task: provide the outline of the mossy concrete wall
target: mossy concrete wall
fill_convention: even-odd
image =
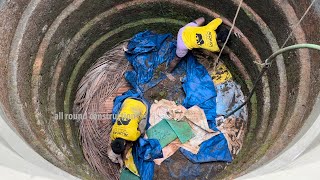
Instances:
[[[88,178],[96,176],[95,172],[90,168],[84,159],[79,144],[78,130],[76,122],[54,119],[56,112],[72,113],[71,109],[77,86],[81,78],[98,57],[121,41],[128,39],[137,32],[149,29],[160,33],[169,32],[175,34],[182,25],[200,16],[204,16],[208,21],[220,15],[232,22],[237,6],[238,0],[223,1],[165,0],[87,0],[50,0],[46,1],[36,0],[12,0],[3,2],[0,6],[0,85],[1,89],[0,100],[7,117],[7,121],[24,140],[47,160],[62,169],[78,177]],[[237,176],[257,167],[271,159],[283,150],[294,137],[304,123],[313,108],[316,97],[319,92],[319,72],[320,66],[318,52],[304,49],[279,55],[277,61],[260,83],[257,91],[249,106],[250,120],[248,124],[248,131],[244,147],[237,159],[220,177]],[[300,26],[295,26],[309,4],[311,0],[279,0],[263,1],[247,0],[242,6],[236,25],[246,36],[240,40],[232,36],[228,53],[222,57],[242,85],[244,92],[248,92],[260,69],[256,62],[262,62],[274,51],[280,47],[294,27],[293,35],[288,44],[299,43],[319,43],[319,4],[314,6]]]

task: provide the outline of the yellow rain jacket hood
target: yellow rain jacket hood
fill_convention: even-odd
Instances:
[[[128,141],[136,141],[140,136],[140,132],[138,129],[141,119],[145,118],[145,117],[147,113],[147,106],[142,102],[138,100],[134,99],[128,98],[123,103],[120,111],[112,128],[112,130],[110,134],[111,138],[111,140],[115,140],[117,138],[121,138]]]

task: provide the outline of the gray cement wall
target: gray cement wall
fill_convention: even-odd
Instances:
[[[2,108],[0,108],[0,169],[1,179],[57,179],[69,179],[67,180],[79,179],[58,168],[50,163],[37,153],[6,123],[6,117],[4,113]]]
[[[48,171],[68,177],[64,171],[78,177],[91,179],[97,175],[84,160],[79,142],[77,123],[68,121],[55,121],[54,114],[58,112],[72,113],[73,100],[78,83],[94,61],[118,42],[146,29],[155,30],[160,33],[169,32],[175,34],[182,25],[200,16],[204,16],[208,20],[221,15],[232,22],[239,0],[222,1],[202,0],[86,0],[7,0],[0,3],[0,101],[4,114],[1,127],[1,146],[5,147],[2,157],[7,151],[29,163],[17,169],[20,171],[32,164]],[[298,51],[286,53],[278,57],[276,62],[260,83],[255,95],[249,105],[249,125],[244,146],[240,154],[222,175],[231,178],[239,176],[261,167],[278,156],[278,161],[276,161],[257,172],[258,174],[271,172],[284,166],[300,155],[313,149],[309,144],[317,144],[316,118],[309,116],[314,107],[320,88],[320,53],[304,49]],[[241,9],[236,26],[244,33],[245,37],[241,39],[231,38],[230,53],[223,58],[233,72],[246,94],[259,72],[259,67],[255,62],[261,62],[280,47],[291,31],[293,31],[293,37],[288,44],[303,43],[319,43],[320,35],[320,23],[319,4],[313,8],[303,22],[298,27],[293,28],[311,2],[310,0],[272,0],[268,1],[246,0]],[[7,159],[5,167],[14,168],[19,161]],[[32,172],[31,168],[24,173]],[[53,168],[53,164],[61,169]],[[283,149],[288,151],[283,154]]]

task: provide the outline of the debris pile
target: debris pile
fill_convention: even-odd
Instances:
[[[190,161],[194,163],[199,163],[220,161],[231,162],[233,158],[241,150],[246,127],[247,111],[246,106],[232,116],[224,118],[226,114],[239,106],[245,99],[240,86],[232,80],[232,75],[221,62],[214,71],[209,71],[202,64],[198,62],[196,57],[190,52],[184,57],[171,74],[172,78],[167,78],[166,67],[175,56],[176,42],[171,34],[157,34],[149,31],[145,31],[134,36],[128,43],[124,51],[121,45],[108,52],[90,69],[82,80],[79,86],[74,108],[75,113],[103,113],[112,114],[111,118],[98,120],[84,119],[80,121],[80,133],[83,151],[89,164],[108,179],[116,179],[120,178],[119,168],[109,159],[107,151],[110,150],[110,132],[113,124],[118,120],[116,116],[122,108],[122,103],[128,98],[134,98],[145,102],[148,107],[148,115],[146,129],[146,134],[142,133],[138,140],[127,145],[126,152],[122,154],[125,170],[121,170],[121,177],[132,177],[144,179],[152,179],[155,165],[161,166],[163,162],[170,161],[170,157],[175,155],[178,150]]]

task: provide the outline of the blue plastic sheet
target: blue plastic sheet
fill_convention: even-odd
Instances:
[[[187,97],[184,100],[183,105],[187,108],[197,105],[204,110],[210,128],[217,131],[215,118],[216,116],[216,98],[217,94],[215,90],[214,84],[211,77],[208,73],[204,66],[199,63],[190,52],[181,62],[177,68],[174,73],[180,74],[184,71],[186,72],[186,76],[183,80],[183,88]],[[191,161],[195,163],[199,163],[215,161],[221,161],[232,162],[232,156],[228,148],[228,144],[223,134],[219,134],[221,135],[215,136],[201,144],[198,154],[193,154],[190,152],[181,148],[180,147],[180,151]]]
[[[225,115],[229,113],[241,105],[245,100],[245,98],[241,90],[241,87],[234,81],[228,81],[221,84],[216,85],[217,95],[217,108],[216,113],[219,115]],[[246,121],[248,116],[246,106],[233,114],[235,117],[240,118]]]
[[[162,152],[162,148],[158,140],[154,139],[147,139],[139,138],[137,142],[134,145],[132,151],[134,159],[134,162],[138,170],[141,180],[151,180],[153,179],[154,171],[154,164],[153,160],[158,158],[162,158],[163,156]]]
[[[216,109],[216,98],[217,94],[216,93],[214,84],[211,77],[208,73],[205,67],[198,62],[194,56],[189,52],[186,57],[181,61],[181,64],[177,68],[174,73],[181,73],[185,70],[186,76],[183,80],[183,89],[186,95],[186,96],[183,102],[183,106],[189,108],[196,105],[203,109],[206,115],[208,122],[212,129],[217,130],[215,125]]]
[[[139,94],[143,94],[147,90],[153,87],[166,77],[164,73],[162,73],[155,79],[154,74],[155,70],[160,64],[165,63],[167,66],[175,56],[176,42],[172,38],[172,34],[156,34],[149,31],[145,31],[136,35],[129,41],[128,45],[128,49],[126,52],[126,56],[128,60],[131,64],[135,70],[126,72],[125,77],[128,81]]]
[[[220,134],[204,142],[200,145],[200,149],[198,153],[198,154],[195,155],[188,151],[182,148],[180,148],[180,150],[188,159],[194,163],[202,163],[206,162],[219,161],[232,162],[232,156],[228,148],[227,140],[225,138],[223,134]]]

